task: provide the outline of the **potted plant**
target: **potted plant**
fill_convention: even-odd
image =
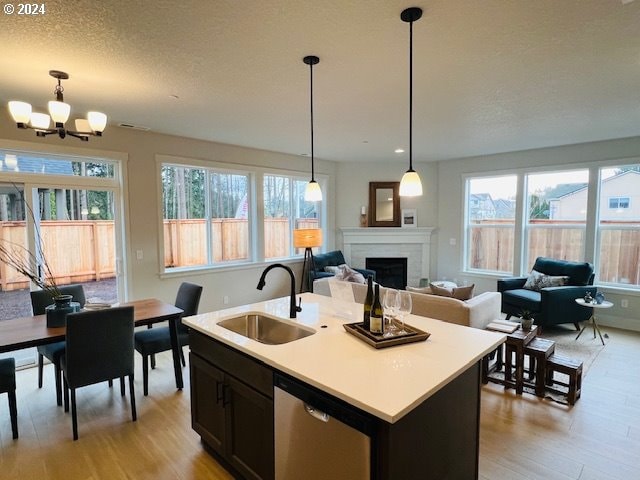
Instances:
[[[532,312],[528,310],[522,310],[520,314],[521,322],[521,326],[522,330],[526,331],[530,331],[532,327],[534,319],[534,316]]]

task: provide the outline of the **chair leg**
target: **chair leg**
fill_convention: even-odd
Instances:
[[[134,377],[133,375],[129,375],[129,387],[131,399],[132,421],[136,422],[137,418],[137,415],[135,399],[134,382]]]
[[[183,367],[186,367],[186,363],[184,354],[182,346],[181,348],[180,346],[179,350],[181,361]]]
[[[44,358],[42,354],[38,354],[38,388],[42,388],[43,384],[43,368]]]
[[[576,331],[580,331],[580,326],[578,322],[575,322],[573,323],[576,329]]]
[[[77,413],[75,388],[71,388],[71,403],[72,417],[72,421],[73,437],[74,441],[78,439]]]
[[[150,355],[151,359],[151,368],[154,369],[156,368],[156,365],[155,354],[152,354]]]
[[[67,412],[69,411],[69,387],[66,378],[64,378],[64,411]]]
[[[143,392],[144,396],[148,396],[148,358],[147,354],[142,356],[143,378]]]
[[[17,406],[15,390],[13,390],[8,392],[8,397],[10,414],[12,431],[13,439],[18,439],[17,410]]]
[[[109,379],[108,381],[108,385],[110,388],[113,387],[113,379]]]
[[[55,379],[56,397],[57,406],[62,406],[62,383],[61,378],[62,376],[62,372],[59,361],[54,364]]]
[[[510,319],[512,315],[510,314],[506,314],[506,320],[509,320]]]
[[[124,397],[125,395],[125,379],[124,377],[120,377],[120,382],[121,396]]]

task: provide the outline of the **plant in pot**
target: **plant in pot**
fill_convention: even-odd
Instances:
[[[520,313],[521,322],[521,326],[522,330],[526,331],[530,331],[532,327],[534,319],[534,316],[532,312],[528,310],[522,310]]]

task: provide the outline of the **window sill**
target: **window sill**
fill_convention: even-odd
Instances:
[[[303,261],[303,256],[298,257],[288,257],[284,259],[276,259],[268,261],[258,262],[250,262],[211,266],[191,267],[176,268],[168,271],[164,271],[159,274],[159,278],[164,279],[191,276],[205,275],[221,273],[229,271],[236,271],[256,269],[266,268],[265,267],[274,263],[281,263],[287,265],[298,263]]]

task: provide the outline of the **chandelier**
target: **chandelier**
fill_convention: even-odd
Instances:
[[[60,81],[69,79],[69,75],[63,71],[50,70],[49,75],[57,79],[58,83],[54,91],[57,100],[48,102],[49,114],[33,112],[31,104],[20,101],[8,101],[9,110],[19,129],[35,129],[37,137],[44,137],[51,134],[58,134],[61,139],[69,135],[87,142],[89,136],[101,136],[106,126],[107,117],[104,113],[93,111],[88,112],[86,119],[75,119],[75,130],[70,130],[64,127],[70,115],[71,106],[64,102],[63,95],[64,90]],[[53,120],[55,127],[50,129],[51,120]]]

